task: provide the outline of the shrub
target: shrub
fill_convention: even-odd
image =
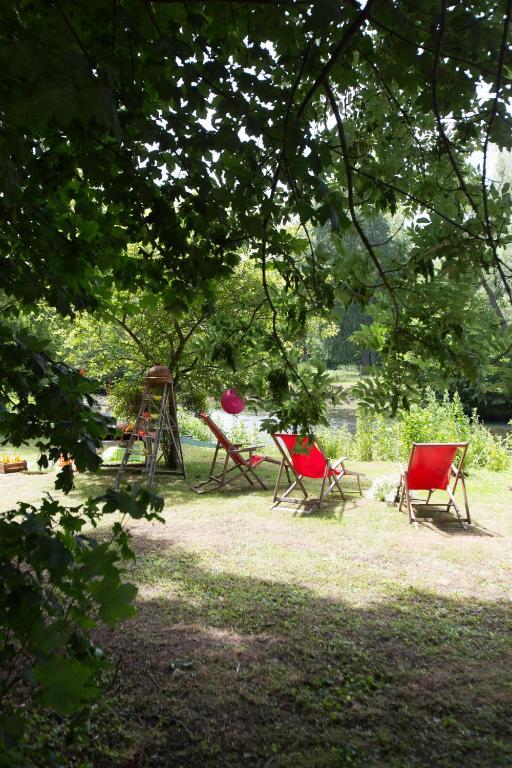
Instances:
[[[371,413],[360,409],[357,414],[355,434],[353,444],[353,457],[363,461],[381,460],[388,461],[400,459],[399,446],[398,423],[386,420],[382,414]]]
[[[447,393],[439,401],[432,390],[427,390],[424,403],[420,405],[413,405],[409,411],[401,414],[399,418],[400,426],[400,454],[404,460],[408,457],[412,442],[461,442],[468,441],[469,445],[465,465],[485,468],[495,471],[506,471],[512,464],[512,453],[509,443],[501,437],[493,435],[481,422],[475,412],[470,416],[464,413],[462,403],[457,392],[451,400]]]
[[[243,420],[230,422],[221,418],[215,420],[220,428],[233,443],[254,444],[267,444],[272,442],[269,434],[260,432],[256,425],[250,426]],[[181,434],[190,436],[198,440],[209,442],[214,442],[215,438],[204,422],[189,411],[183,408],[178,408],[178,420]]]
[[[48,495],[39,508],[24,503],[0,516],[0,764],[24,765],[20,744],[30,708],[25,706],[27,698],[65,717],[84,711],[100,694],[100,676],[106,665],[104,654],[93,642],[91,631],[100,623],[112,625],[134,613],[132,602],[137,590],[135,586],[123,581],[122,562],[134,557],[128,534],[120,522],[114,524],[108,539],[100,541],[83,531],[88,527],[96,527],[102,516],[119,510],[123,516],[149,520],[158,519],[164,501],[135,485],[127,490],[108,491],[105,497],[74,507],[65,507]]]
[[[484,467],[490,470],[499,472],[508,470],[512,462],[512,453],[510,441],[491,434],[477,419],[474,413],[472,417],[471,427],[470,444],[468,448],[468,466],[472,465],[480,467]]]
[[[333,459],[339,458],[343,456],[350,456],[353,451],[352,446],[353,446],[354,438],[347,425],[343,424],[336,428],[329,428],[323,427],[316,430],[316,435],[322,448],[327,456]]]
[[[460,397],[456,394],[451,398],[446,394],[439,400],[432,390],[427,390],[422,405],[415,404],[407,411],[403,411],[395,419],[386,419],[383,415],[361,409],[357,413],[355,434],[351,435],[347,428],[320,428],[317,433],[329,456],[347,455],[362,461],[407,461],[413,442],[470,442],[465,465],[486,468],[493,471],[505,471],[512,466],[512,434],[504,438],[492,434],[481,422],[475,412],[470,416],[464,413]]]
[[[423,403],[412,405],[409,411],[402,412],[399,417],[400,427],[400,455],[404,460],[408,457],[412,442],[450,442],[469,441],[471,437],[471,420],[464,412],[460,398],[457,393],[450,399],[447,392],[440,401],[432,389],[427,389]]]
[[[137,416],[140,407],[143,388],[142,378],[135,379],[125,378],[112,383],[109,387],[107,393],[109,406],[113,414],[117,419],[125,421],[133,421]],[[205,407],[205,398],[197,396],[194,401],[189,394],[180,390],[177,397],[178,403],[178,415],[189,424],[189,418],[196,420],[192,424],[192,429],[196,429],[201,422],[193,417],[193,411],[197,411]],[[187,429],[181,431],[191,434]]]
[[[359,410],[357,416],[354,443],[355,453],[355,457],[362,461],[372,461],[378,457],[374,455],[374,434],[379,422],[382,418],[379,414],[371,414],[363,410]]]
[[[212,442],[214,438],[209,428],[205,425],[203,421],[190,412],[178,406],[178,421],[180,432],[183,435],[191,436],[196,439],[208,442]]]
[[[137,416],[140,407],[142,394],[142,389],[141,380],[126,379],[119,379],[109,387],[107,393],[109,405],[114,416],[118,419],[128,421],[133,421]]]
[[[273,441],[267,433],[261,433],[256,425],[250,425],[244,421],[239,421],[235,420],[232,426],[225,429],[222,427],[231,441],[235,443],[261,445],[267,444]]]

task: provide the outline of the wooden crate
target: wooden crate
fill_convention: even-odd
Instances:
[[[0,462],[0,473],[5,473],[3,474],[18,472],[22,471],[27,470],[27,463],[24,459],[24,461],[7,463]]]

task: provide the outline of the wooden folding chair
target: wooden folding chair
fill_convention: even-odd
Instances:
[[[341,485],[343,478],[347,476],[353,476],[357,478],[359,493],[362,494],[360,478],[365,475],[347,469],[345,465],[346,457],[333,461],[327,458],[317,439],[309,440],[296,434],[274,434],[273,438],[282,456],[281,464],[275,487],[273,501],[273,509],[283,503],[293,508],[298,507],[303,507],[312,511],[319,508],[331,490],[337,489],[344,500],[345,495]],[[321,479],[322,483],[319,497],[310,497],[303,481],[304,478]],[[287,470],[289,486],[283,494],[279,495],[279,487],[283,471]],[[297,490],[301,492],[302,497],[291,497],[291,493]],[[295,480],[290,481],[290,472]]]
[[[264,446],[258,445],[245,446],[241,444],[234,444],[230,442],[225,434],[211,418],[206,413],[200,413],[199,417],[209,428],[216,438],[217,442],[208,478],[192,488],[198,493],[206,493],[226,487],[234,478],[229,474],[237,470],[249,485],[267,490],[267,487],[256,471],[258,466],[265,461],[274,464],[280,464],[279,460],[263,455],[255,454],[254,451]],[[220,451],[225,451],[225,457],[223,463],[220,457]],[[219,460],[220,471],[216,471]]]
[[[454,522],[453,516],[417,517],[415,508],[429,509],[442,507],[447,515],[452,506],[462,527],[466,528],[471,520],[464,476],[462,469],[468,446],[467,442],[459,443],[413,443],[407,469],[401,465],[401,475],[395,498],[395,503],[399,502],[399,512],[405,499],[410,523],[417,525],[419,521],[440,522]],[[449,499],[448,503],[430,505],[431,494],[436,490],[446,491]],[[455,497],[455,491],[460,481],[462,490],[466,516],[463,518]],[[410,491],[422,490],[428,492],[427,500],[413,498]],[[456,464],[456,454],[461,451]]]

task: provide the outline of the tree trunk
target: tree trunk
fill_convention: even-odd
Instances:
[[[500,307],[496,296],[493,290],[483,275],[482,280],[482,285],[487,294],[489,301],[497,316],[502,327],[507,328],[508,324],[507,320]]]
[[[180,453],[179,452],[174,444],[171,435],[164,433],[162,443],[165,465],[170,470],[178,471],[182,469]],[[177,425],[177,414],[175,405],[176,401],[175,386],[173,382],[169,386],[174,388],[170,394],[168,405],[168,412],[171,425]]]
[[[363,349],[361,353],[359,369],[360,373],[363,373],[364,368],[369,367],[373,365],[375,361],[375,357],[371,349]]]

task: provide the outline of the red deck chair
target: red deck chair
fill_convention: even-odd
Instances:
[[[345,465],[346,457],[341,458],[333,462],[327,458],[315,437],[311,443],[308,439],[295,434],[274,434],[273,438],[282,456],[281,466],[276,482],[273,501],[273,509],[283,503],[296,507],[306,507],[312,510],[319,508],[330,491],[336,488],[343,499],[346,499],[340,483],[343,478],[351,475],[357,477],[359,492],[362,496],[360,478],[365,475],[347,469]],[[320,497],[310,497],[303,483],[303,478],[322,479]],[[283,494],[279,496],[279,486],[283,469],[290,471],[295,479],[291,483],[288,475],[289,486]],[[302,493],[303,498],[290,497],[291,492],[298,488]]]
[[[204,493],[219,489],[226,486],[232,478],[227,476],[234,470],[238,470],[246,481],[252,486],[259,486],[266,491],[267,487],[256,472],[258,466],[265,461],[275,464],[280,464],[279,460],[262,455],[254,454],[255,450],[264,446],[259,445],[245,446],[241,444],[234,444],[230,442],[225,434],[211,418],[205,413],[200,413],[199,417],[209,428],[217,440],[217,444],[211,466],[208,479],[194,486],[193,490],[199,493]],[[221,471],[215,472],[220,450],[225,451],[225,457]],[[234,466],[229,467],[230,461]]]
[[[427,510],[431,507],[446,507],[445,511],[447,514],[452,506],[463,528],[467,527],[466,523],[471,523],[468,501],[462,469],[468,445],[467,441],[459,443],[413,443],[407,469],[401,465],[401,475],[395,501],[400,501],[399,510],[400,512],[405,498],[410,522],[416,524],[420,521],[453,521],[454,517],[424,517],[416,518],[414,506],[420,506]],[[449,499],[448,504],[434,505],[429,504],[432,493],[436,490],[447,491]],[[462,516],[454,496],[459,480],[462,488],[466,517]],[[428,491],[427,500],[413,499],[410,492],[417,490]],[[456,464],[456,454],[460,449],[460,456]]]

